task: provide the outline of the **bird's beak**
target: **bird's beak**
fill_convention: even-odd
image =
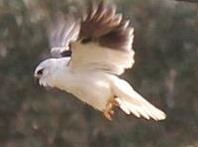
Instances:
[[[39,81],[40,79],[39,75],[38,75],[36,70],[35,69],[34,75],[34,79],[35,83],[39,85]]]
[[[35,83],[39,85],[39,79],[40,81],[39,77],[35,76],[34,79]]]

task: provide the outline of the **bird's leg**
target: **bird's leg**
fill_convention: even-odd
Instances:
[[[106,118],[111,121],[112,119],[112,115],[114,114],[113,107],[118,105],[117,100],[116,102],[114,97],[113,97],[109,99],[106,105],[106,107],[103,111],[103,113],[105,117]]]

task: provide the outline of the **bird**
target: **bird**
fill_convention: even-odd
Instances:
[[[44,60],[37,66],[34,72],[34,76],[38,81],[40,86],[47,87],[56,88],[71,94],[84,103],[101,112],[107,120],[112,120],[114,113],[114,108],[118,107],[127,115],[132,114],[138,118],[142,117],[148,120],[151,119],[157,121],[166,119],[166,114],[161,110],[157,108],[149,102],[140,94],[125,80],[120,78],[119,76],[124,73],[125,69],[129,69],[133,67],[135,53],[132,47],[134,35],[134,28],[129,26],[130,21],[123,18],[122,14],[116,12],[116,6],[110,6],[102,0],[103,1],[97,2],[92,1],[86,4],[86,10],[80,18],[77,17],[70,13],[66,14],[58,13],[55,18],[47,27],[47,34],[51,48],[50,52],[52,57]]]

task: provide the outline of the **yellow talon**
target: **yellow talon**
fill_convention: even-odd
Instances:
[[[118,105],[117,101],[116,103],[114,96],[113,98],[110,98],[106,105],[106,107],[103,112],[104,115],[106,119],[110,120],[111,122],[112,120],[112,115],[114,114],[113,107]]]

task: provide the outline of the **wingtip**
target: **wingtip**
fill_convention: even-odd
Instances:
[[[158,109],[157,108],[157,112],[156,112],[152,115],[151,116],[153,120],[158,121],[162,121],[166,119],[167,115],[162,111]]]
[[[167,117],[167,116],[163,111],[162,113],[158,120],[156,121],[161,121],[166,119]]]
[[[157,108],[153,107],[155,106],[149,107],[151,106],[147,107],[143,106],[143,105],[139,107],[134,104],[131,103],[126,101],[127,100],[117,98],[116,101],[118,102],[119,106],[123,112],[125,112],[127,115],[132,114],[136,116],[137,118],[141,118],[140,117],[147,119],[146,120],[154,119],[153,120],[157,121],[161,121],[166,119],[166,114],[162,111]]]

